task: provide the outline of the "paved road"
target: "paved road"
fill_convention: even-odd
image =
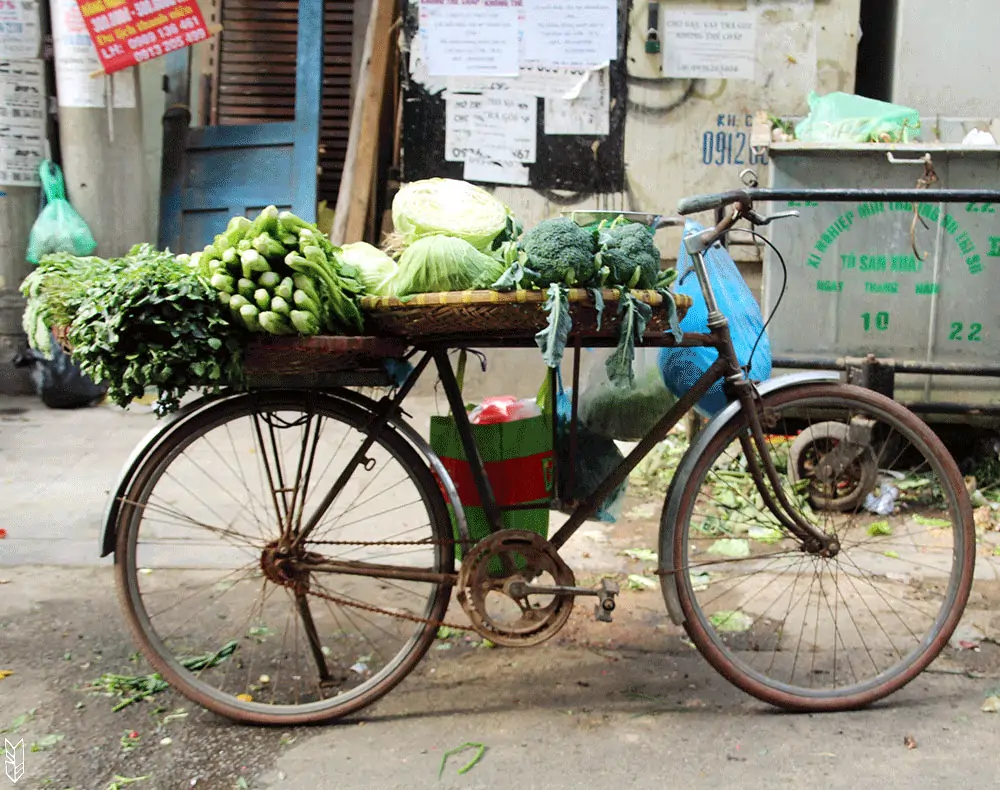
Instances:
[[[627,593],[611,626],[592,622],[588,606],[579,605],[566,629],[549,644],[526,651],[484,649],[462,639],[442,640],[408,681],[361,717],[333,727],[258,729],[234,726],[198,709],[170,690],[114,713],[115,699],[85,689],[104,672],[145,673],[118,609],[111,567],[95,558],[106,494],[129,450],[153,422],[150,415],[106,408],[64,413],[39,410],[31,400],[0,399],[0,459],[6,540],[0,541],[0,669],[15,673],[0,681],[0,730],[19,723],[13,736],[40,750],[26,753],[26,773],[16,788],[108,789],[115,775],[147,778],[127,786],[143,790],[185,788],[403,788],[782,787],[995,788],[1000,767],[1000,716],[979,711],[987,692],[1000,685],[996,670],[1000,623],[986,626],[987,638],[965,663],[941,662],[885,704],[868,711],[843,715],[795,716],[777,713],[731,688],[676,636],[656,591]],[[621,571],[628,563],[618,552],[639,539],[626,523],[613,530],[593,524],[571,542],[571,565],[595,571]],[[442,754],[467,742],[484,744],[486,753],[465,775],[456,773],[476,750],[452,758],[438,779]]]

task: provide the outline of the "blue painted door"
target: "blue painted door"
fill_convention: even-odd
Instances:
[[[165,124],[163,183],[161,187],[159,245],[180,252],[192,252],[211,242],[233,215],[253,216],[269,203],[289,210],[309,221],[316,220],[318,155],[321,111],[323,63],[323,0],[300,0],[298,7],[297,42],[295,60],[294,120],[266,123],[189,127]],[[167,56],[166,69],[171,94],[179,89],[186,95],[172,98],[186,104],[190,51],[186,49]],[[166,115],[179,108],[176,104]]]

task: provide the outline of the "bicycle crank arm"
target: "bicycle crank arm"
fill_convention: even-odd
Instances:
[[[602,579],[599,588],[588,588],[564,585],[535,585],[519,580],[509,582],[506,586],[506,593],[516,600],[522,600],[531,594],[553,594],[579,596],[595,596],[599,598],[599,602],[595,606],[595,618],[600,621],[607,622],[612,622],[611,612],[615,609],[615,597],[619,592],[619,585],[612,579]]]
[[[533,594],[539,595],[544,594],[557,594],[579,596],[600,596],[600,590],[596,589],[574,586],[552,585],[535,585],[520,581],[513,581],[507,587],[507,591],[510,596],[516,599],[521,599]]]

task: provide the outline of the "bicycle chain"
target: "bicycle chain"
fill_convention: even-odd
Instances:
[[[473,626],[453,624],[443,620],[438,621],[396,611],[392,611],[371,605],[345,599],[310,589],[308,594],[342,605],[351,606],[355,608],[374,613],[387,615],[419,624],[433,625],[439,628],[444,626],[455,630],[477,632]],[[306,544],[331,545],[369,546],[380,545],[454,545],[462,542],[457,540],[449,540],[413,541],[344,541],[322,540],[306,540]]]

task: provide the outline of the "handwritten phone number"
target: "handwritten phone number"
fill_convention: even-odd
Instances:
[[[702,160],[704,165],[722,166],[727,165],[767,165],[769,160],[765,150],[756,150],[749,145],[749,136],[746,132],[706,131],[703,136],[702,143]]]
[[[142,62],[199,42],[207,38],[207,32],[203,29],[196,29],[183,34],[172,37],[161,42],[135,49],[134,56],[136,62]]]

